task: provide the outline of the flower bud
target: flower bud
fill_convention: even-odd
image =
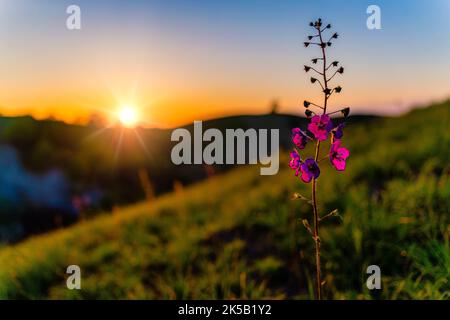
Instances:
[[[307,108],[309,107],[310,103],[310,102],[305,100],[303,103],[304,107]]]
[[[343,109],[342,108],[341,113],[342,113],[344,117],[348,117],[350,110],[350,108],[348,107]]]
[[[304,65],[304,71],[307,72],[311,69],[311,67]]]

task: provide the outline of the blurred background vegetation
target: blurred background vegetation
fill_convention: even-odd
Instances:
[[[0,120],[1,162],[4,172],[0,178],[16,187],[16,191],[0,189],[2,248],[0,252],[0,298],[126,299],[291,298],[313,298],[313,243],[300,221],[311,216],[311,209],[306,202],[290,200],[293,192],[309,195],[309,186],[296,179],[288,166],[287,152],[282,153],[279,173],[275,176],[259,176],[259,167],[249,166],[236,168],[230,171],[230,167],[171,166],[170,157],[170,130],[139,129],[149,150],[145,153],[131,132],[126,133],[120,154],[116,156],[118,128],[111,128],[98,135],[93,133],[100,128],[93,125],[84,127],[49,121],[39,122],[25,117]],[[318,183],[320,213],[325,214],[337,208],[343,219],[325,221],[321,231],[325,293],[329,299],[448,299],[450,295],[449,276],[450,272],[449,223],[450,201],[449,159],[450,151],[450,101],[427,108],[418,109],[398,118],[355,117],[350,119],[343,140],[351,153],[346,171],[340,174],[325,164]],[[234,117],[211,121],[204,127],[281,128],[282,146],[289,149],[290,127],[305,125],[306,120],[274,113],[269,115],[252,117]],[[378,264],[382,272],[382,291],[368,291],[365,285],[367,265]],[[82,271],[82,290],[67,290],[65,283],[67,265],[78,264]],[[75,225],[26,239],[16,245],[7,245],[35,233],[68,225],[78,221]],[[35,219],[48,222],[37,228]],[[128,204],[148,197],[144,202]],[[12,183],[21,174],[20,181]]]

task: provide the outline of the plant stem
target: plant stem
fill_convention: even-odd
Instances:
[[[322,291],[321,268],[321,261],[320,257],[321,241],[319,235],[319,216],[317,207],[316,189],[317,185],[315,177],[312,182],[312,200],[314,220],[313,238],[315,242],[315,251],[316,273],[316,298],[321,301],[322,297]],[[324,81],[324,89],[328,89],[328,81],[326,75],[327,68],[326,67],[326,59],[325,48],[321,45],[322,51],[323,73],[322,73]],[[315,160],[317,163],[320,153],[320,141],[317,141],[316,146],[315,156]],[[327,104],[328,97],[326,93],[324,93],[324,97],[323,114],[327,113],[326,112]],[[318,33],[321,44],[323,42],[322,37],[322,33],[319,26],[318,29]]]
[[[312,201],[313,205],[314,223],[313,238],[315,242],[315,246],[316,278],[316,297],[319,301],[322,299],[321,280],[321,272],[320,253],[320,249],[319,226],[319,216],[317,211],[316,188],[316,179],[313,179],[312,184]],[[320,146],[320,142],[317,142],[316,149],[316,155]]]

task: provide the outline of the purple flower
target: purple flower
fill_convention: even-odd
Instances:
[[[336,140],[331,146],[329,156],[331,163],[336,169],[336,170],[341,171],[345,170],[346,164],[346,160],[350,154],[348,149],[345,148],[340,146],[341,142],[340,140]]]
[[[304,149],[307,143],[308,138],[305,132],[303,131],[299,128],[293,128],[292,131],[292,142],[300,149]]]
[[[311,158],[307,158],[300,166],[301,176],[302,181],[306,183],[309,183],[313,178],[316,179],[320,174],[320,170],[315,160]]]
[[[333,135],[335,139],[341,139],[343,136],[343,129],[345,125],[345,123],[341,123],[333,129]]]
[[[320,115],[315,115],[315,116],[311,118],[311,121],[308,126],[308,130],[314,134],[315,138],[319,140],[319,141],[323,141],[327,139],[328,134],[333,128],[333,124],[329,116],[325,114],[325,115],[318,116]]]
[[[297,152],[294,151],[290,153],[291,159],[289,163],[290,168],[295,170],[295,174],[297,177],[300,169],[301,162],[301,159]]]

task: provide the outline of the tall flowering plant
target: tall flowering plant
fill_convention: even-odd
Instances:
[[[322,297],[321,260],[320,254],[321,242],[319,234],[319,225],[326,218],[337,215],[337,209],[321,217],[318,211],[316,194],[317,182],[321,172],[319,164],[324,160],[328,159],[331,165],[338,171],[344,171],[346,167],[346,161],[349,156],[349,150],[342,146],[343,131],[345,124],[345,118],[349,115],[350,109],[348,107],[331,112],[327,108],[328,101],[333,94],[339,94],[342,90],[341,86],[332,86],[331,82],[335,76],[343,74],[344,68],[336,61],[327,62],[326,49],[331,46],[333,40],[338,38],[338,34],[329,32],[331,28],[330,24],[323,24],[323,20],[319,19],[309,25],[315,30],[313,35],[308,36],[308,41],[304,42],[304,47],[317,46],[321,52],[321,57],[311,59],[312,64],[320,66],[316,68],[308,65],[304,65],[304,71],[314,73],[310,79],[311,83],[320,85],[323,95],[323,105],[318,104],[308,101],[304,101],[305,114],[310,120],[306,131],[296,127],[292,129],[292,141],[295,147],[290,155],[291,159],[289,165],[294,171],[296,176],[304,183],[311,183],[311,200],[299,194],[294,194],[294,198],[308,201],[312,205],[313,213],[313,227],[311,228],[307,219],[303,219],[303,224],[310,234],[315,243],[316,285],[316,296],[319,301]],[[315,143],[315,152],[312,157],[303,156],[302,151],[309,142]],[[321,145],[330,138],[330,144],[327,155],[321,158]],[[343,120],[330,119],[330,115],[339,113],[343,114]]]

